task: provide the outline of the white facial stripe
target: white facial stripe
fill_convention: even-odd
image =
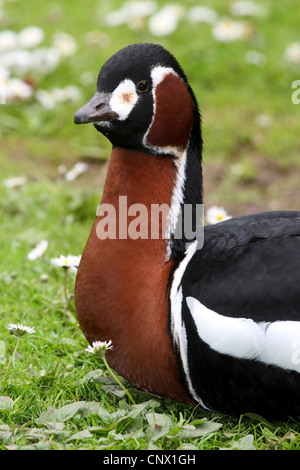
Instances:
[[[134,83],[129,79],[124,79],[126,80],[122,81],[114,91],[110,100],[110,105],[111,109],[119,115],[119,120],[124,120],[127,118],[137,102],[139,97],[136,92],[136,87]]]
[[[300,322],[294,321],[287,321],[263,322],[257,323],[250,319],[244,318],[235,318],[223,316],[209,309],[203,305],[196,299],[188,296],[187,301],[188,306],[195,323],[199,337],[213,349],[220,353],[243,359],[254,359],[263,363],[280,367],[284,369],[300,372]]]
[[[153,107],[154,107],[153,112],[153,117],[150,125],[143,139],[143,142],[146,147],[151,148],[156,152],[163,154],[168,153],[174,155],[179,158],[181,157],[182,151],[180,151],[175,147],[167,146],[169,147],[162,147],[154,146],[149,144],[147,139],[153,123],[155,119],[156,109],[156,93],[155,95],[156,88],[164,79],[167,75],[171,73],[177,75],[173,69],[169,67],[155,66],[151,72],[152,83]]]
[[[169,67],[155,66],[151,72],[152,84],[153,106],[154,107],[153,112],[153,117],[149,127],[145,135],[144,134],[143,142],[145,146],[149,148],[154,150],[155,152],[164,154],[167,153],[175,155],[176,157],[180,157],[182,152],[179,152],[177,148],[169,146],[167,147],[161,147],[150,145],[148,142],[148,135],[151,129],[153,123],[155,119],[156,109],[156,88],[163,80],[168,74],[172,73],[175,75],[177,75],[173,69]]]
[[[169,67],[157,66],[152,69],[151,74],[153,86],[154,91],[155,89],[155,88],[158,84],[162,82],[166,75],[170,74],[171,73],[175,75],[177,75],[175,71],[171,68]]]
[[[171,254],[170,239],[172,233],[173,235],[175,231],[179,213],[183,199],[183,194],[185,178],[185,174],[187,154],[187,149],[183,150],[176,147],[168,146],[163,147],[153,146],[148,143],[148,135],[151,129],[151,127],[155,119],[156,107],[156,88],[164,79],[167,75],[172,74],[178,77],[178,74],[170,67],[164,67],[159,65],[152,68],[151,75],[153,87],[153,101],[154,109],[152,121],[144,137],[143,142],[145,146],[154,150],[155,152],[163,154],[168,153],[176,157],[175,163],[177,167],[177,177],[173,192],[170,212],[168,219],[168,224],[166,228],[166,236],[167,244],[166,259],[168,260]]]

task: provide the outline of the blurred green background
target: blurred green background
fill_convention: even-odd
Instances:
[[[214,0],[202,2],[191,0],[179,2],[147,1],[133,2],[93,0],[53,1],[28,0],[8,1],[2,0],[0,30],[18,33],[29,26],[37,26],[44,32],[44,38],[37,46],[25,47],[21,43],[15,48],[30,51],[53,49],[58,33],[68,34],[63,54],[50,72],[43,63],[11,73],[11,77],[17,76],[32,86],[32,95],[28,100],[16,99],[0,107],[0,151],[1,179],[25,174],[29,181],[43,177],[56,178],[59,164],[70,168],[77,160],[89,162],[89,170],[75,185],[90,185],[97,190],[103,184],[103,161],[110,156],[110,144],[90,126],[76,127],[73,123],[73,116],[77,108],[93,94],[99,68],[111,54],[130,43],[151,41],[161,43],[175,55],[185,70],[198,99],[203,118],[205,195],[206,206],[214,204],[223,206],[233,215],[272,209],[299,209],[300,127],[299,123],[300,105],[292,104],[292,83],[300,77],[300,5],[297,0],[240,2]],[[50,92],[54,89],[63,89],[70,85],[76,87],[76,97],[68,100],[62,96],[50,109],[37,100],[39,90]],[[216,25],[224,20],[228,22],[223,36],[216,37]],[[2,46],[0,34],[0,68],[3,55],[13,51]],[[157,14],[157,30],[153,26],[153,16]],[[208,8],[212,11],[196,10],[199,6]],[[245,29],[238,31],[237,23]]]
[[[71,273],[66,279],[62,270],[51,263],[53,256],[81,254],[92,226],[101,195],[110,152],[110,143],[90,125],[77,126],[72,122],[75,111],[93,95],[100,66],[117,50],[134,42],[159,42],[176,56],[188,76],[199,103],[203,120],[205,209],[220,205],[232,216],[268,210],[300,209],[300,102],[300,87],[292,88],[293,83],[300,79],[300,0],[273,1],[269,0],[243,1],[205,0],[168,1],[74,0],[0,0],[0,133],[0,375],[5,372],[16,341],[6,328],[10,322],[36,327],[36,335],[23,341],[5,386],[0,385],[3,394],[15,400],[14,408],[1,417],[0,424],[11,425],[14,432],[3,444],[23,446],[28,440],[20,432],[15,439],[15,427],[36,426],[35,420],[49,407],[57,407],[79,400],[99,400],[99,387],[82,384],[83,378],[93,366],[84,351],[86,342],[77,324],[73,295],[75,275]],[[267,429],[265,424],[249,431],[239,420],[235,431],[254,439],[256,448],[299,447],[299,426],[293,435],[288,428]],[[199,442],[198,446],[230,447],[232,426],[228,420],[229,433]],[[76,423],[76,428],[84,430],[94,422],[88,417]],[[43,240],[47,250],[40,254],[35,248]],[[176,403],[169,413],[180,413],[181,407]],[[45,447],[61,448],[55,439]],[[96,440],[85,445],[97,447],[100,443]],[[173,440],[170,448],[182,445]],[[147,444],[134,442],[134,448]],[[75,420],[69,427],[74,433]],[[84,446],[80,438],[75,445]],[[119,447],[128,445],[126,439]],[[69,294],[66,306],[66,290]]]
[[[137,42],[158,42],[170,50],[177,58],[186,72],[197,97],[202,114],[204,146],[203,152],[205,201],[206,209],[214,205],[223,207],[232,216],[268,210],[299,209],[300,131],[300,104],[292,103],[292,94],[298,91],[292,85],[300,76],[300,5],[297,0],[273,1],[205,1],[188,0],[184,2],[146,1],[61,0],[46,2],[38,0],[1,0],[0,5],[0,82],[6,86],[6,104],[0,104],[0,207],[2,245],[0,249],[2,271],[19,269],[29,250],[43,239],[49,240],[49,256],[71,253],[76,255],[82,252],[100,200],[111,148],[109,142],[90,125],[76,127],[73,122],[74,112],[94,94],[99,69],[110,56],[124,46]],[[78,172],[72,169],[78,162],[85,163]]]

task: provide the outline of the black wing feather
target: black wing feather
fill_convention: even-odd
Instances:
[[[255,321],[300,320],[300,212],[290,212],[272,212],[239,217],[211,226],[205,227],[204,246],[195,253],[184,274],[182,284],[184,296],[192,296],[196,298],[207,307],[221,314],[236,317],[244,317],[251,318]]]

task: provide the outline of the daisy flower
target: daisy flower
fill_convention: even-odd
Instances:
[[[43,256],[46,251],[48,247],[48,242],[47,240],[43,240],[32,250],[30,252],[27,256],[27,259],[30,260],[34,260],[38,258]]]
[[[32,97],[33,93],[33,88],[28,84],[22,80],[18,78],[10,78],[12,79],[7,79],[5,82],[6,86],[5,90],[6,94],[6,101],[9,102],[16,100],[26,100]]]
[[[20,337],[21,336],[25,335],[27,333],[31,334],[35,333],[35,328],[33,327],[29,327],[19,323],[17,324],[10,323],[8,326],[8,329],[13,333]]]
[[[96,356],[98,356],[103,357],[103,356],[108,349],[113,349],[112,342],[111,340],[107,341],[103,341],[105,342],[97,341],[93,342],[91,346],[90,344],[86,349],[87,352]]]
[[[43,41],[44,37],[44,31],[40,28],[36,26],[30,26],[26,28],[22,30],[21,30],[18,36],[18,40],[21,47],[28,48],[33,48],[37,46]]]
[[[80,92],[79,88],[73,85],[67,85],[66,87],[62,88],[53,88],[52,93],[56,102],[61,103],[69,101],[75,101],[79,99],[80,97]]]
[[[46,109],[54,109],[56,105],[57,104],[54,96],[52,92],[46,90],[40,89],[35,93],[35,97],[38,102]]]
[[[154,36],[166,36],[171,34],[177,29],[178,23],[183,14],[183,8],[179,5],[167,5],[152,16],[149,21],[149,28],[151,32]]]
[[[296,64],[300,64],[300,41],[296,42],[293,42],[288,44],[286,47],[284,54],[285,59],[289,62],[292,63]]]
[[[106,15],[106,23],[110,26],[116,27],[122,24],[129,24],[136,21],[136,20],[140,20],[147,16],[152,14],[156,10],[157,6],[156,2],[150,0],[145,1],[129,1],[124,3],[122,8],[118,10],[112,11]]]
[[[80,78],[81,85],[88,86],[94,83],[94,74],[92,72],[88,71],[84,72],[83,72]]]
[[[12,72],[19,74],[26,74],[32,67],[32,52],[28,50],[18,49],[14,49],[12,50],[8,50],[1,54],[1,66],[6,68]],[[0,38],[0,44],[1,42],[1,36]]]
[[[45,75],[50,73],[55,70],[58,65],[60,61],[61,56],[59,50],[53,47],[48,48],[46,47],[42,47],[36,49],[31,52],[31,58],[30,56],[32,70],[37,70],[41,73]]]
[[[36,100],[46,109],[54,109],[57,104],[60,103],[75,101],[81,97],[81,93],[79,88],[73,85],[68,85],[63,88],[55,88],[50,91],[41,89],[36,92],[35,95]]]
[[[7,380],[9,372],[12,362],[17,350],[22,337],[26,334],[26,333],[31,334],[35,333],[35,328],[26,326],[20,323],[17,324],[11,323],[7,326],[9,331],[17,336],[17,342],[13,352],[11,355],[6,372],[6,374],[4,380],[5,381]]]
[[[207,210],[206,218],[208,223],[210,224],[214,224],[227,220],[231,218],[224,209],[225,208],[214,206],[213,206]]]
[[[232,3],[230,6],[230,12],[235,16],[260,16],[263,14],[263,10],[261,6],[254,2],[249,0],[240,0],[242,1],[237,1]]]
[[[264,114],[258,114],[255,119],[254,121],[257,126],[264,128],[269,127],[272,123],[272,118],[270,115]]]
[[[218,17],[218,15],[215,10],[212,9],[204,6],[196,6],[192,8],[191,8],[188,13],[188,18],[191,22],[196,23],[202,23],[213,24],[217,21]]]
[[[0,104],[6,104],[6,94],[5,87],[6,89],[4,82],[3,84],[3,79],[2,81],[0,77]]]
[[[229,42],[247,37],[248,37],[251,31],[249,24],[241,21],[234,21],[230,19],[223,19],[218,21],[213,28],[212,33],[215,39],[219,41],[225,42]]]
[[[0,50],[1,52],[11,50],[17,47],[18,43],[18,35],[14,32],[10,30],[5,30],[0,32]]]
[[[92,345],[90,345],[86,348],[86,352],[87,352],[94,355],[99,358],[102,359],[108,371],[118,384],[124,391],[127,395],[131,403],[135,405],[135,401],[133,399],[131,395],[118,378],[110,367],[106,359],[105,355],[106,351],[110,349],[111,350],[113,349],[112,342],[111,340],[107,341],[103,341],[105,342],[98,341],[92,342]]]
[[[61,56],[70,56],[74,54],[77,50],[77,45],[76,41],[73,36],[70,35],[66,33],[56,33],[55,37],[54,38],[54,48],[57,49]]]
[[[246,52],[245,57],[246,62],[258,66],[262,66],[266,64],[267,60],[266,56],[262,53],[254,50],[248,50],[250,51]]]
[[[27,179],[25,176],[21,176],[19,177],[15,177],[9,178],[3,181],[3,185],[7,188],[17,189],[24,185],[27,181]]]
[[[90,45],[94,45],[107,46],[110,42],[110,37],[106,34],[101,31],[97,30],[92,30],[85,34],[84,39],[85,44]],[[93,73],[93,77],[94,79],[94,75]]]
[[[0,66],[0,81],[4,81],[4,80],[9,78],[10,74],[10,71],[6,68],[1,65]]]
[[[77,256],[69,255],[68,256],[60,255],[60,257],[58,258],[52,258],[51,260],[51,264],[55,266],[64,268],[65,269],[70,269],[75,272],[76,272],[79,265],[81,256]]]
[[[88,164],[87,164],[83,162],[77,162],[72,169],[68,171],[65,175],[65,179],[68,181],[72,181],[76,179],[79,176],[88,170]]]

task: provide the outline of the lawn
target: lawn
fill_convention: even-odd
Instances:
[[[122,379],[122,388],[113,378],[101,360],[86,351],[87,343],[77,324],[73,295],[76,272],[53,264],[53,257],[82,254],[100,200],[110,149],[109,143],[90,126],[76,127],[73,123],[74,113],[94,92],[97,75],[102,63],[119,49],[133,42],[159,42],[173,52],[185,70],[198,99],[203,118],[205,207],[222,206],[232,216],[266,210],[299,209],[300,189],[299,181],[300,163],[299,119],[300,105],[291,96],[298,90],[291,85],[300,78],[300,61],[299,4],[297,0],[248,2],[248,11],[241,3],[217,0],[203,2],[210,10],[193,9],[200,5],[194,0],[178,2],[139,2],[132,11],[132,4],[120,1],[84,0],[45,2],[38,0],[3,0],[0,4],[0,84],[5,82],[5,101],[0,87],[0,208],[1,233],[0,256],[0,450],[27,449],[177,450],[188,451],[226,449],[300,449],[300,422],[267,422],[263,417],[251,415],[232,417],[206,411],[136,390]],[[11,324],[22,324],[35,329],[34,333],[27,332],[20,338],[7,326]],[[45,253],[33,251],[45,239]],[[123,387],[130,393],[136,404],[131,403]]]

